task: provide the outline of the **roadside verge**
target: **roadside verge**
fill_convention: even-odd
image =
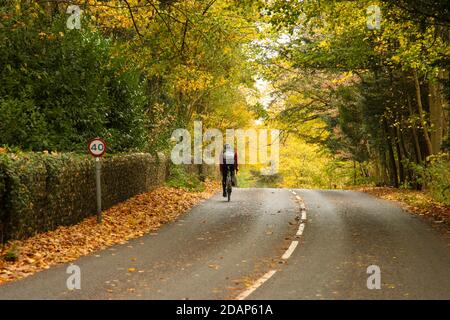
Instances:
[[[406,210],[416,215],[427,218],[437,225],[446,225],[450,226],[450,206],[436,201],[429,195],[427,193],[420,191],[382,187],[364,187],[358,189],[358,190],[386,200],[394,201],[398,203]]]
[[[118,204],[103,212],[103,224],[97,225],[95,217],[90,217],[75,225],[69,226],[60,226],[55,230],[39,234],[25,240],[10,241],[3,247],[0,262],[0,284],[22,278],[55,265],[76,260],[80,257],[108,247],[158,230],[161,226],[174,220],[200,202],[213,196],[219,188],[219,183],[206,180],[204,192],[190,192],[183,189],[160,187],[150,192],[138,195],[130,199]]]

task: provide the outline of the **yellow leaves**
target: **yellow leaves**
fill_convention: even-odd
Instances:
[[[328,40],[322,40],[318,45],[319,48],[327,49],[330,48],[330,41]]]
[[[349,81],[350,83],[352,79],[353,81],[355,77],[352,71],[348,71],[350,72],[344,72],[338,79],[334,79],[331,81],[333,85],[338,85],[349,84]]]
[[[224,86],[230,82],[227,80],[222,76],[220,77],[215,81],[215,85],[218,86]]]
[[[324,152],[320,145],[309,144],[299,138],[292,136],[285,141],[280,149],[280,173],[283,177],[283,181],[280,183],[282,187],[327,187],[328,178],[326,173],[328,164],[332,161],[332,157],[328,154]],[[313,128],[309,128],[307,123],[304,128],[305,132],[311,132]]]
[[[395,63],[399,63],[401,60],[400,56],[396,55],[394,55],[393,57],[392,55],[391,61]]]
[[[226,45],[223,49],[223,53],[226,55],[231,55],[233,51],[232,48],[231,48],[227,46]]]
[[[118,5],[110,6],[106,6],[100,0],[90,0],[91,5],[86,7],[86,15],[90,16],[91,20],[103,28],[115,29],[120,28],[133,30],[134,26],[127,6],[123,2]],[[133,9],[133,16],[138,25],[143,32],[145,31],[145,27],[149,27],[149,23],[154,19],[156,12],[151,6],[142,6],[142,2],[137,0],[129,0],[128,2]]]
[[[189,93],[203,90],[211,85],[213,81],[213,76],[206,72],[197,69],[193,67],[185,66],[179,66],[176,71],[177,76],[175,80],[176,85],[179,90],[186,93]]]

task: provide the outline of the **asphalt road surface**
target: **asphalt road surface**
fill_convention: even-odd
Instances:
[[[236,189],[229,204],[219,195],[197,206],[178,220],[160,229],[157,234],[151,234],[82,258],[72,263],[81,269],[81,290],[67,290],[66,281],[70,275],[66,271],[69,264],[57,266],[21,280],[0,286],[0,299],[306,299],[450,299],[450,240],[446,235],[432,227],[430,223],[405,212],[398,206],[363,193],[346,191],[292,190],[274,189]],[[367,272],[368,266],[378,266],[380,273],[380,289],[368,289],[367,280],[374,275]],[[298,197],[303,199],[306,210],[302,210]]]

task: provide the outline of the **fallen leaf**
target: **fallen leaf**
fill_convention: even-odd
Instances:
[[[215,264],[212,264],[208,265],[208,267],[213,269],[217,270],[221,267],[219,265]]]

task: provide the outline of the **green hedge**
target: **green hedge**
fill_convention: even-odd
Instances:
[[[446,204],[450,205],[450,154],[441,154],[433,156],[429,158],[430,163],[428,167],[424,170],[423,178],[426,185],[430,190],[431,195],[437,200]]]
[[[22,239],[39,232],[55,229],[58,225],[70,225],[96,213],[95,188],[95,163],[90,157],[71,154],[61,154],[55,155],[40,153],[24,153],[22,154],[0,154],[0,222],[3,228],[3,239]],[[162,185],[168,173],[168,163],[162,155],[155,157],[148,154],[132,154],[105,158],[102,162],[102,206],[106,209],[137,194],[149,191],[154,187]]]

